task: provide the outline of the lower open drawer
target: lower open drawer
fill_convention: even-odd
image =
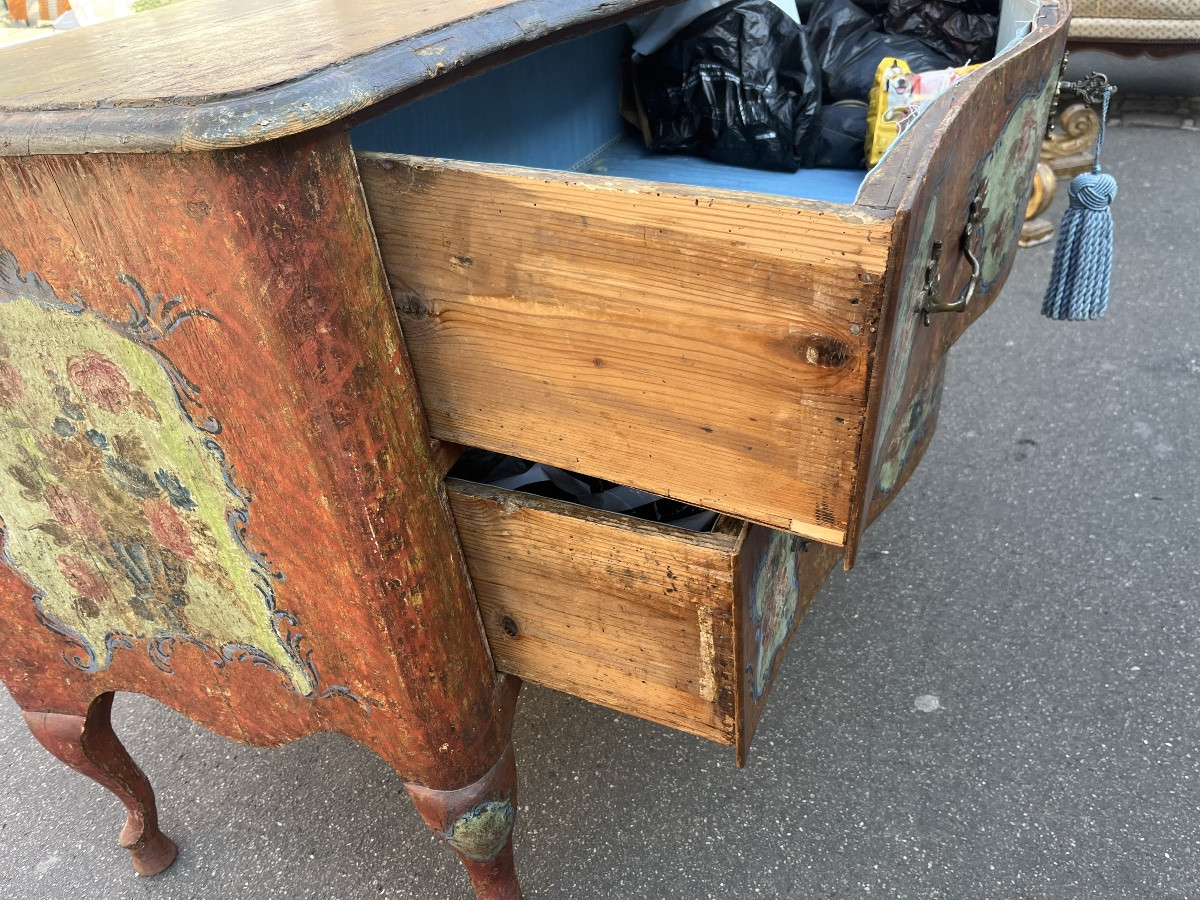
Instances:
[[[709,533],[701,533],[488,486],[448,478],[446,484],[497,669],[602,705],[736,747],[739,766],[743,763],[773,678],[796,626],[842,551],[724,516]]]

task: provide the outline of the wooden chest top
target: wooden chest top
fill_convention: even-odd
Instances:
[[[177,151],[232,148],[266,141],[338,121],[386,101],[403,102],[543,43],[604,26],[665,5],[664,0],[279,0],[251,3],[233,0],[178,3],[129,18],[73,31],[0,55],[0,155],[99,152]]]

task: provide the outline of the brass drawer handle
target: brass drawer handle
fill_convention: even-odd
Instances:
[[[943,244],[940,240],[933,243],[925,274],[925,283],[922,290],[920,308],[925,326],[930,326],[930,314],[945,312],[965,312],[976,289],[981,273],[981,263],[972,248],[974,229],[982,215],[986,191],[986,183],[980,187],[971,203],[961,240],[961,250],[971,267],[971,274],[968,282],[959,298],[952,302],[944,302],[940,295],[940,258]]]

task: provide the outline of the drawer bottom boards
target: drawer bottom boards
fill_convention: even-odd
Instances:
[[[711,533],[700,533],[455,479],[445,482],[497,669],[626,713],[736,747],[739,766],[744,762],[774,675],[797,625],[841,554],[842,550],[722,516]]]

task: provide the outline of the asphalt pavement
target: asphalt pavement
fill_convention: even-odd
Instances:
[[[516,850],[528,898],[1034,898],[1200,898],[1200,319],[1200,132],[1172,127],[1117,125],[1109,133],[1104,162],[1119,181],[1116,259],[1110,312],[1097,323],[1051,323],[1038,315],[1052,247],[1022,251],[1003,295],[952,351],[939,431],[913,480],[868,534],[855,571],[835,573],[798,632],[763,718],[747,770],[736,770],[732,751],[537,687],[525,688],[514,735],[522,775]],[[408,804],[398,777],[371,753],[340,736],[319,735],[278,750],[250,750],[211,735],[151,700],[122,695],[116,705],[117,730],[156,786],[164,828],[182,847],[175,867],[155,879],[137,880],[116,840],[124,812],[110,794],[53,760],[34,741],[6,693],[0,711],[0,898],[323,898],[468,898],[467,880]]]

